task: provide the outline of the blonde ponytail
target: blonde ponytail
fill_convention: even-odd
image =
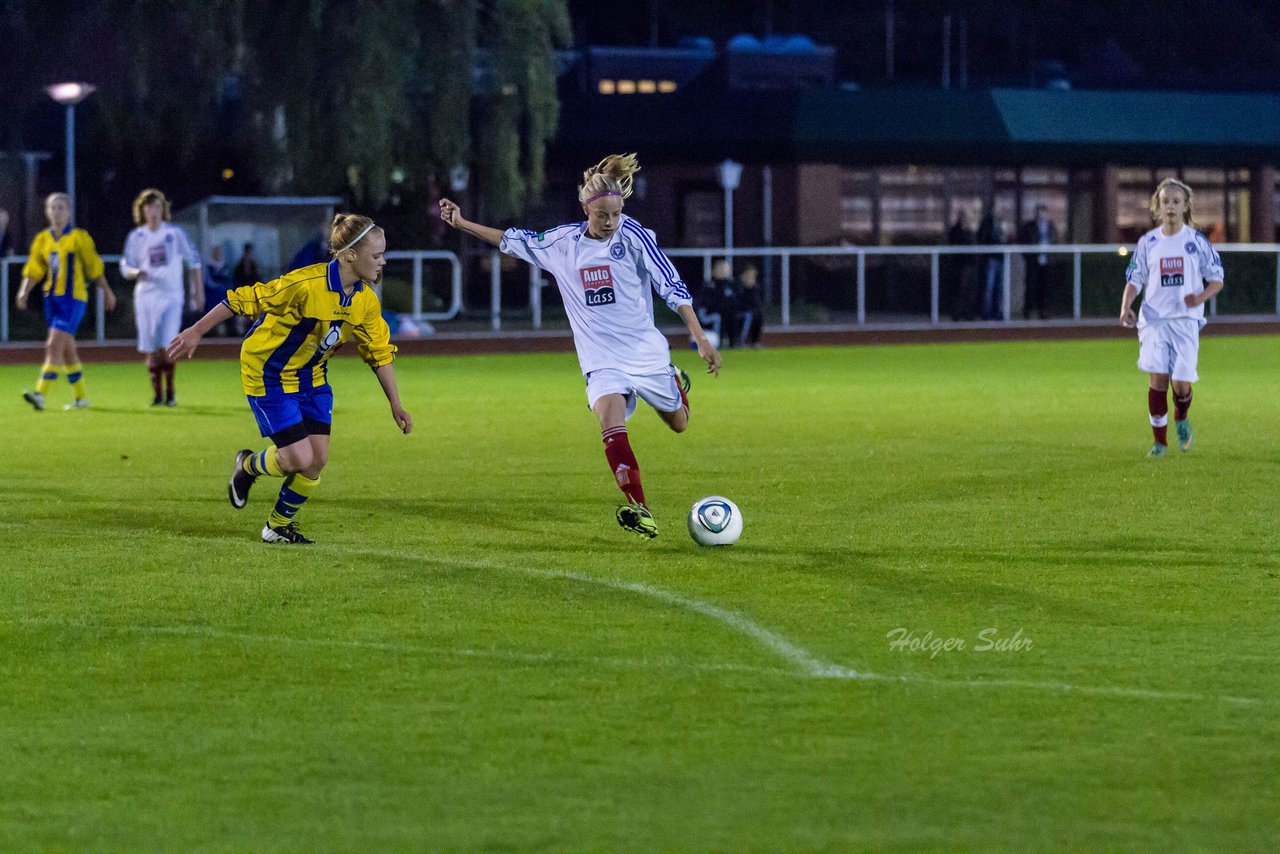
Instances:
[[[610,155],[583,172],[583,183],[579,188],[578,198],[582,205],[603,195],[618,195],[624,199],[629,197],[632,193],[634,174],[641,170],[635,153]]]

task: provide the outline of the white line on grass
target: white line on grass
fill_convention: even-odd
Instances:
[[[16,620],[3,620],[0,624],[34,627],[66,628],[101,633],[131,634],[231,641],[269,645],[283,645],[376,651],[404,655],[441,655],[529,663],[587,664],[623,668],[671,670],[676,669],[723,672],[746,672],[756,674],[795,677],[793,670],[731,663],[706,663],[669,659],[640,659],[600,656],[569,656],[545,652],[531,652],[507,649],[480,649],[465,647],[409,644],[355,639],[297,637],[293,636],[230,631],[199,625],[151,625],[95,623],[77,620],[21,618]]]
[[[284,636],[245,635],[200,627],[116,627],[123,630],[162,632],[203,631],[208,636],[267,642],[338,646],[408,652],[429,652],[538,661],[584,661],[621,666],[662,667],[682,666],[694,669],[740,671],[774,675],[800,675],[810,678],[875,681],[936,686],[997,689],[1016,688],[1067,694],[1170,701],[1222,702],[1239,705],[1271,705],[1274,700],[1114,686],[1093,686],[1047,681],[1003,679],[947,679],[909,675],[892,676],[863,672],[816,657],[802,647],[769,630],[743,614],[647,584],[602,578],[579,573],[472,560],[443,558],[427,561],[443,565],[521,574],[548,579],[556,579],[639,594],[710,618],[761,644],[793,666],[794,672],[736,664],[713,665],[673,662],[650,662],[622,659],[598,658],[574,659],[547,654],[453,648],[418,648],[378,642],[296,638]],[[402,560],[407,556],[397,552],[362,549],[343,549],[348,552]]]
[[[1113,686],[1090,686],[1048,681],[1001,679],[946,679],[908,675],[892,676],[863,672],[818,658],[800,646],[761,626],[743,614],[646,584],[595,577],[579,573],[500,564],[494,562],[456,560],[447,564],[519,573],[544,578],[561,579],[640,594],[711,618],[760,643],[796,667],[804,677],[846,680],[870,680],[952,687],[983,688],[1019,688],[1067,694],[1178,701],[1217,701],[1241,705],[1253,705],[1267,702],[1261,699]]]

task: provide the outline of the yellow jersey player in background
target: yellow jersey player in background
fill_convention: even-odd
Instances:
[[[257,318],[241,346],[241,381],[261,434],[273,443],[258,453],[246,448],[238,452],[228,490],[233,508],[245,507],[251,485],[262,475],[285,479],[262,534],[263,542],[298,544],[314,542],[298,532],[294,516],[315,492],[328,457],[333,397],[327,378],[327,362],[342,344],[354,337],[361,357],[373,369],[388,400],[395,423],[407,435],[412,429],[412,418],[401,405],[393,365],[395,350],[373,286],[381,279],[386,243],[383,230],[365,216],[338,214],[331,227],[332,261],[301,268],[270,282],[249,285],[228,292],[225,300],[172,340],[168,347],[169,358],[191,357],[205,333],[237,314]]]
[[[49,328],[44,363],[33,391],[24,391],[23,398],[38,411],[43,410],[48,389],[64,369],[75,399],[65,409],[85,408],[89,405],[74,337],[86,311],[88,302],[88,286],[91,282],[102,291],[106,310],[114,310],[116,298],[104,275],[104,266],[88,233],[71,225],[71,199],[66,193],[54,193],[46,198],[45,212],[51,227],[37,234],[33,241],[15,302],[18,309],[27,309],[29,292],[42,283],[45,313]]]

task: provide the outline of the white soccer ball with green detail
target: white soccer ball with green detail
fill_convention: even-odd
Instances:
[[[734,544],[740,537],[743,527],[742,513],[734,502],[722,496],[711,496],[697,501],[692,507],[688,517],[688,529],[693,540],[703,546],[726,546]]]

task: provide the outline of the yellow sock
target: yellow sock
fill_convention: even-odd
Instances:
[[[61,371],[61,367],[50,362],[45,362],[41,369],[41,374],[35,386],[35,392],[42,395],[45,395],[54,381],[56,381]]]
[[[82,365],[78,362],[66,366],[66,372],[67,380],[71,384],[75,399],[83,399],[87,396],[82,376],[83,374]]]
[[[277,447],[273,444],[263,451],[246,457],[242,466],[245,472],[255,476],[267,475],[273,477],[284,477],[285,474],[277,462]]]
[[[289,477],[281,488],[277,502],[268,519],[268,525],[272,527],[284,527],[291,523],[299,510],[315,492],[320,482],[319,478],[312,480],[298,473]]]

